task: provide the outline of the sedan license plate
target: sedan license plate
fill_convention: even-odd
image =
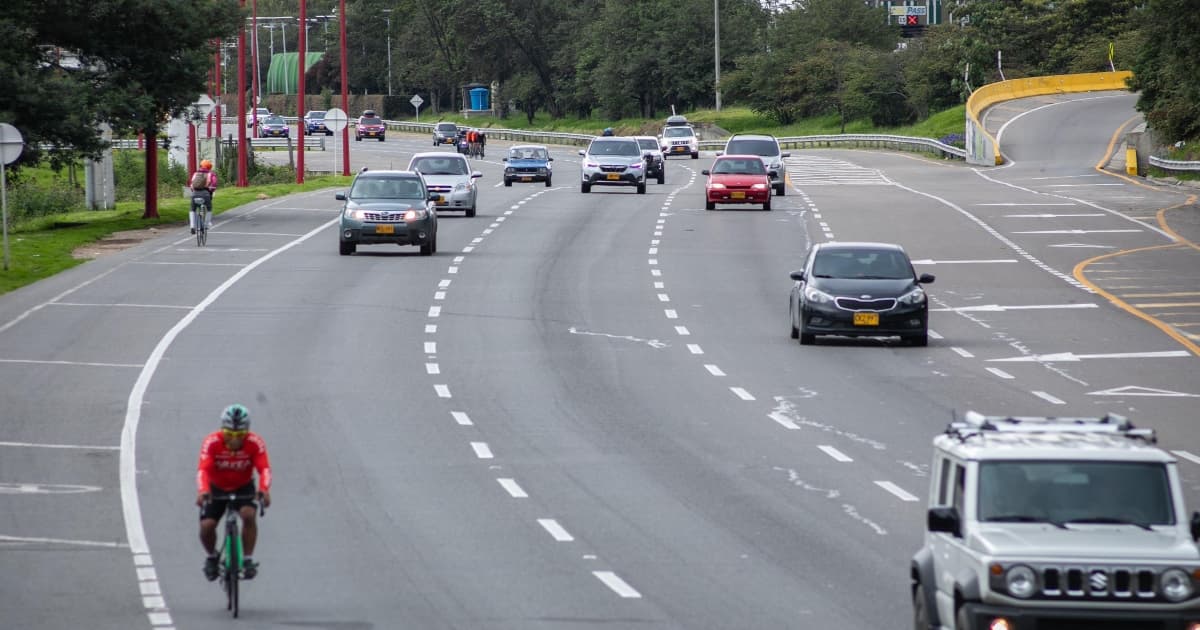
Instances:
[[[856,326],[879,326],[879,314],[874,312],[855,312],[853,315],[853,324]]]
[[[730,193],[730,197],[733,199],[745,199],[745,192],[739,191],[735,191]]]
[[[522,182],[528,182],[532,181],[532,177],[528,176],[523,176],[521,179]]]
[[[441,206],[445,206],[449,204],[448,200],[444,197],[442,197],[442,198],[436,201],[434,205]]]
[[[607,179],[610,180],[618,180],[620,179],[620,175],[615,173],[609,173],[611,174],[607,174]]]
[[[380,225],[376,225],[375,230],[375,234],[394,234],[394,226],[389,224],[382,224]]]

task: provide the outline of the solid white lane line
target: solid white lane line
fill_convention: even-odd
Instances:
[[[998,377],[1005,379],[1012,379],[1015,377],[1010,374],[998,368],[989,367],[985,369]]]
[[[1070,234],[1074,235],[1098,233],[1139,233],[1144,230],[1130,229],[1117,229],[1095,230],[1071,229],[1065,230],[1053,230],[1031,231],[1017,231],[1012,234]]]
[[[687,348],[691,354],[700,355],[704,354],[703,350],[699,345],[695,344],[687,344]]]
[[[449,390],[448,385],[442,384],[434,384],[435,390],[439,398],[452,398]]]
[[[508,478],[498,478],[497,481],[513,498],[528,498],[529,495],[520,487],[514,479]]]
[[[919,500],[917,497],[909,493],[890,481],[875,481],[876,485],[882,488],[897,497],[901,500],[907,502],[915,502]]]
[[[675,329],[677,333],[681,336],[686,336],[690,335],[689,330],[684,326],[676,326]]]
[[[471,446],[477,457],[481,459],[492,459],[494,456],[489,446],[486,442],[471,442]]]
[[[752,401],[756,398],[743,388],[739,387],[730,387],[730,391],[731,391],[741,399],[747,401]]]
[[[1044,213],[1040,214],[1015,214],[1003,215],[1007,218],[1064,218],[1087,217],[1099,217],[1108,216],[1103,213],[1085,213],[1063,214],[1057,214]],[[1065,204],[1069,206],[1074,204]]]
[[[424,353],[428,355],[433,355],[437,353],[437,346],[436,342],[424,342]]]
[[[451,414],[455,421],[460,425],[465,426],[469,426],[473,425],[467,413],[458,411],[452,411]]]
[[[555,519],[549,519],[544,518],[536,520],[557,542],[570,542],[575,540]]]
[[[1175,450],[1170,452],[1176,455],[1176,456],[1189,461],[1193,463],[1200,464],[1200,456],[1195,455],[1187,451]]]
[[[951,350],[958,354],[964,358],[973,358],[975,355],[966,350],[962,348],[956,347],[951,347]]]
[[[88,367],[109,367],[132,368],[143,368],[142,364],[126,364],[106,363],[84,362],[76,362],[56,360],[37,360],[15,359],[0,359],[0,363],[40,364],[57,365],[83,366]]]
[[[833,446],[827,445],[820,445],[817,447],[838,462],[852,462],[853,459],[841,452]]]
[[[1041,391],[1031,391],[1034,395],[1046,401],[1056,405],[1065,405],[1066,402],[1048,393]]]
[[[1092,303],[1071,303],[1066,304],[1026,305],[1002,305],[994,304],[930,309],[931,311],[946,312],[1003,312],[1013,310],[1039,310],[1062,309],[1085,309],[1098,308],[1098,304]]]
[[[77,540],[53,538],[33,537],[19,537],[0,534],[0,542],[22,543],[35,544],[58,544],[72,546],[90,547],[111,548],[127,548],[130,546],[124,543],[108,541],[97,541]]]
[[[913,265],[919,265],[958,264],[994,264],[1017,263],[1017,259],[991,259],[969,260],[939,260],[924,259],[911,261]]]
[[[622,598],[641,598],[641,594],[630,586],[613,572],[609,571],[594,571],[591,573]]]
[[[78,450],[119,450],[119,446],[74,445],[60,444],[36,443],[0,441],[0,446],[40,448]]]

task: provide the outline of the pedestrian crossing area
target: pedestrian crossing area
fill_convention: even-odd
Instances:
[[[791,186],[800,187],[818,185],[889,185],[893,184],[879,170],[863,167],[844,160],[821,156],[804,154],[784,159]]]

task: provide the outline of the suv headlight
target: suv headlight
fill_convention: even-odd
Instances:
[[[1162,595],[1170,601],[1175,602],[1183,601],[1191,596],[1193,592],[1193,588],[1190,576],[1183,569],[1174,568],[1166,570],[1162,574],[1160,580]]]
[[[361,221],[364,217],[363,211],[355,208],[350,207],[346,207],[344,213],[345,217],[353,220],[357,220]]]
[[[809,285],[804,287],[804,295],[806,299],[812,302],[820,304],[832,303],[834,300],[833,296]]]
[[[918,287],[897,299],[899,303],[910,305],[916,305],[924,303],[926,300],[926,295],[923,289]]]
[[[1023,599],[1027,599],[1033,596],[1036,590],[1036,577],[1034,571],[1030,567],[1022,565],[1018,565],[1009,569],[1005,575],[1005,587],[1008,593],[1015,597]]]

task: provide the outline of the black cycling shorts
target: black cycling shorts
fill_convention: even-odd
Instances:
[[[244,499],[239,499],[231,502],[225,499],[218,498],[218,495],[228,495],[230,491],[217,488],[211,490],[212,497],[206,505],[200,509],[200,519],[220,520],[224,515],[227,508],[227,504],[232,503],[235,510],[245,506],[258,507],[255,499],[257,495],[256,483],[252,481],[241,487],[237,488],[234,492],[238,495],[248,497]]]

